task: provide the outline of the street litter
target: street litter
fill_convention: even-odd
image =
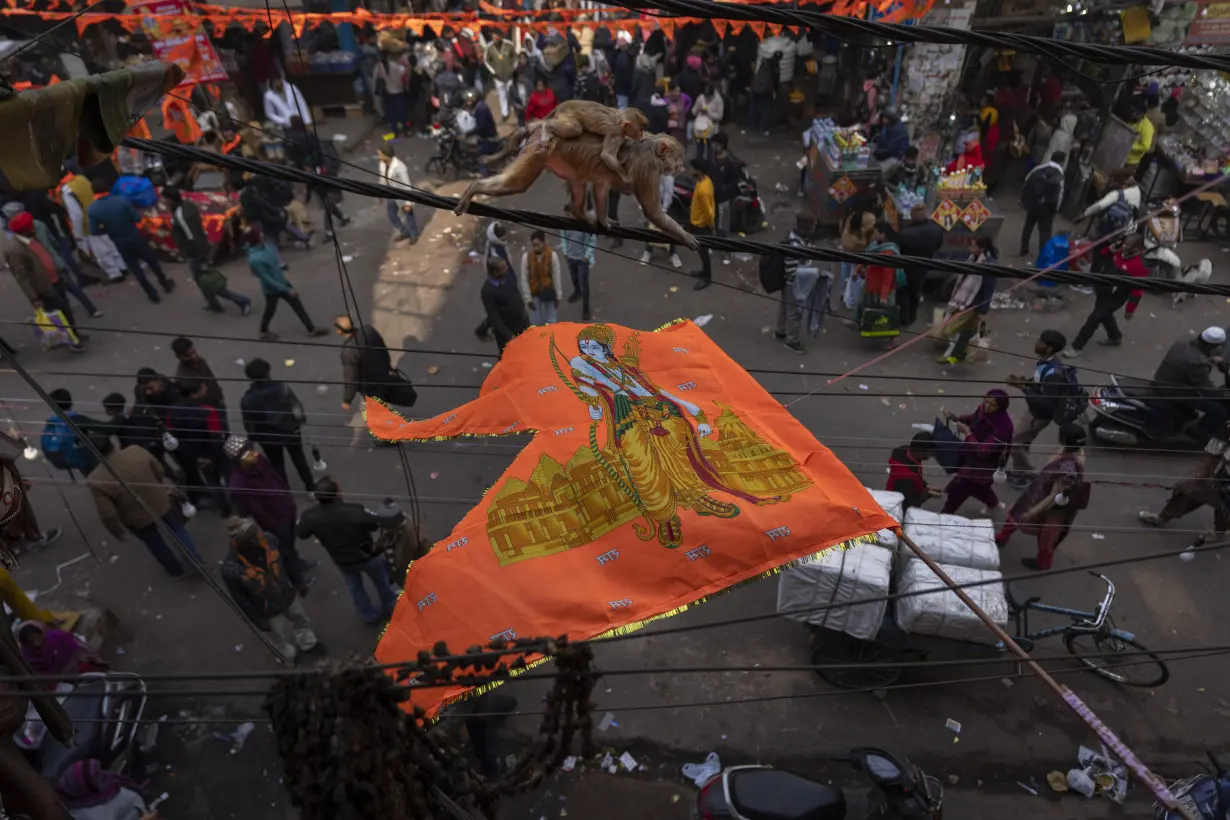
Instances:
[[[1037,790],[1019,781],[1016,784],[1031,794],[1036,796],[1039,794]]]
[[[255,728],[254,722],[245,722],[237,727],[235,731],[229,734],[221,733],[215,734],[215,737],[230,744],[230,754],[234,755],[239,753],[243,748],[248,737]]]
[[[682,766],[682,772],[683,776],[693,781],[699,789],[720,773],[722,769],[720,759],[717,753],[711,751],[702,764],[689,763]]]
[[[490,369],[494,366],[489,362],[485,361],[481,363],[481,366],[486,369]]]
[[[1047,781],[1053,791],[1062,793],[1069,791],[1069,785],[1067,777],[1061,772],[1057,771],[1053,771],[1047,774]]]
[[[567,756],[561,765],[561,770],[567,773],[572,772],[576,766],[577,760],[577,756]]]
[[[1095,540],[1105,540],[1105,535],[1094,532],[1091,537]]]
[[[627,752],[625,752],[620,756],[619,761],[624,768],[629,771],[635,771],[638,765],[635,759]]]
[[[953,719],[950,718],[946,720],[945,728],[949,729],[955,733],[960,734],[962,726],[961,723]]]
[[[615,720],[615,715],[611,712],[606,712],[603,716],[597,728],[600,731],[607,731],[609,728],[614,727],[618,728],[619,724]]]
[[[612,756],[608,751],[604,756],[600,763],[600,768],[611,774],[617,773],[618,769]]]
[[[427,367],[427,373],[430,375],[435,375],[439,373],[441,368],[435,365]]]
[[[349,263],[354,260],[354,256],[350,255],[344,255],[341,260],[345,263]]]
[[[694,324],[698,327],[703,327],[709,323],[713,318],[713,314],[705,314],[694,319]]]
[[[293,367],[295,363],[295,360],[289,358],[284,360],[284,366],[289,367]]]
[[[678,286],[672,286],[669,288],[669,292],[674,293],[678,292],[679,289]]]
[[[433,472],[431,473],[430,474],[430,478],[434,480],[438,478],[439,476],[439,472]]]
[[[1127,769],[1121,764],[1110,761],[1107,757],[1082,745],[1078,751],[1078,762],[1080,767],[1069,770],[1067,774],[1067,784],[1071,790],[1090,798],[1097,794],[1105,795],[1117,804],[1122,804],[1126,796],[1127,786]]]
[[[319,395],[325,395],[328,391],[328,386],[323,384],[317,386],[316,391]]]

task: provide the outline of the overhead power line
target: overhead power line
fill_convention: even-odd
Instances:
[[[402,200],[433,208],[453,210],[457,203],[456,198],[337,177],[325,177],[298,169],[214,152],[194,147],[128,137],[123,145],[152,153],[258,173],[278,179],[351,192],[363,196]],[[860,253],[806,246],[795,246],[702,235],[698,240],[711,249],[731,253],[749,253],[897,268],[916,269],[1026,280],[1038,277],[1039,271],[1025,271],[1004,266],[890,254]],[[575,230],[644,242],[662,242],[666,237],[658,231],[614,225],[604,228],[580,220],[533,212],[507,209],[476,201],[468,208],[471,214],[556,230]],[[1048,280],[1069,283],[1123,287],[1155,293],[1181,293],[1230,297],[1230,286],[1188,283],[1171,280],[1139,279],[1124,275],[1048,270],[1043,277]]]
[[[959,29],[943,26],[915,25],[875,22],[858,18],[811,11],[781,9],[777,4],[755,5],[710,2],[706,0],[611,0],[611,4],[641,12],[670,12],[683,17],[773,23],[810,28],[838,37],[859,38],[873,37],[909,43],[914,42],[982,46],[1020,51],[1054,59],[1069,57],[1113,65],[1141,65],[1230,71],[1230,57],[1218,55],[1199,55],[1146,46],[1111,46],[1055,40],[1049,37]]]

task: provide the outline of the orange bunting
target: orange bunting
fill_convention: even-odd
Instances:
[[[366,420],[372,435],[389,442],[532,433],[534,438],[446,538],[408,569],[404,591],[375,653],[380,664],[408,661],[442,641],[455,648],[523,637],[567,635],[573,641],[636,630],[655,619],[672,615],[736,585],[774,572],[783,565],[897,526],[848,469],[702,330],[686,320],[649,333],[615,325],[564,323],[532,328],[511,342],[474,401],[429,419],[410,422],[375,399],[366,399]],[[411,701],[431,714],[466,691],[462,688],[413,690]]]

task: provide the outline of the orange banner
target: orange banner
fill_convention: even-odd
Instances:
[[[532,328],[510,343],[474,401],[434,418],[411,423],[373,398],[366,401],[367,427],[378,438],[395,441],[534,433],[532,440],[480,501],[428,555],[410,566],[403,594],[375,654],[381,664],[405,661],[443,641],[454,650],[503,638],[567,635],[572,641],[638,628],[651,620],[674,614],[718,592],[824,550],[897,525],[839,460],[692,322],[681,322],[650,333],[613,325],[564,323]],[[424,689],[412,701],[432,713],[465,689]]]

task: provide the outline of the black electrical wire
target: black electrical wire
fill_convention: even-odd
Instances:
[[[807,28],[838,36],[851,38],[876,37],[901,42],[985,46],[1000,50],[1009,49],[1053,58],[1065,56],[1114,65],[1142,65],[1230,71],[1230,56],[1184,54],[1161,48],[1137,46],[1115,46],[1070,42],[1030,35],[959,29],[942,26],[910,25],[879,22],[812,11],[782,9],[779,4],[749,5],[711,2],[704,0],[611,0],[611,4],[640,12],[647,9],[668,12],[684,17],[773,23]]]
[[[1020,270],[1005,266],[900,255],[853,252],[807,246],[795,246],[702,235],[698,240],[710,249],[730,253],[748,253],[810,259],[825,262],[838,262],[1026,280],[1039,278],[1064,283],[1124,287],[1154,293],[1181,293],[1230,297],[1230,285],[1211,285],[1111,274],[1049,270],[1044,272]],[[152,153],[249,171],[282,180],[338,189],[366,196],[407,201],[433,208],[454,210],[457,198],[337,177],[327,177],[280,165],[217,153],[194,147],[128,137],[123,145]],[[634,241],[660,243],[669,238],[657,231],[613,225],[606,228],[579,220],[535,212],[507,209],[476,201],[470,205],[469,214],[555,230],[575,230]]]
[[[17,57],[29,49],[41,43],[63,27],[75,21],[82,16],[109,0],[96,0],[68,17],[58,22],[48,30],[28,41],[0,60],[1,65]]]
[[[204,578],[209,586],[243,621],[258,639],[280,662],[289,662],[271,641],[247,616],[239,606],[208,573],[201,563],[160,516],[156,515],[142,497],[133,491],[126,481],[105,458],[96,445],[81,429],[70,414],[60,409],[35,378],[29,374],[13,353],[5,346],[0,346],[0,355],[40,398],[68,427],[119,485],[153,521],[160,534],[168,543],[173,544],[187,564]]]

